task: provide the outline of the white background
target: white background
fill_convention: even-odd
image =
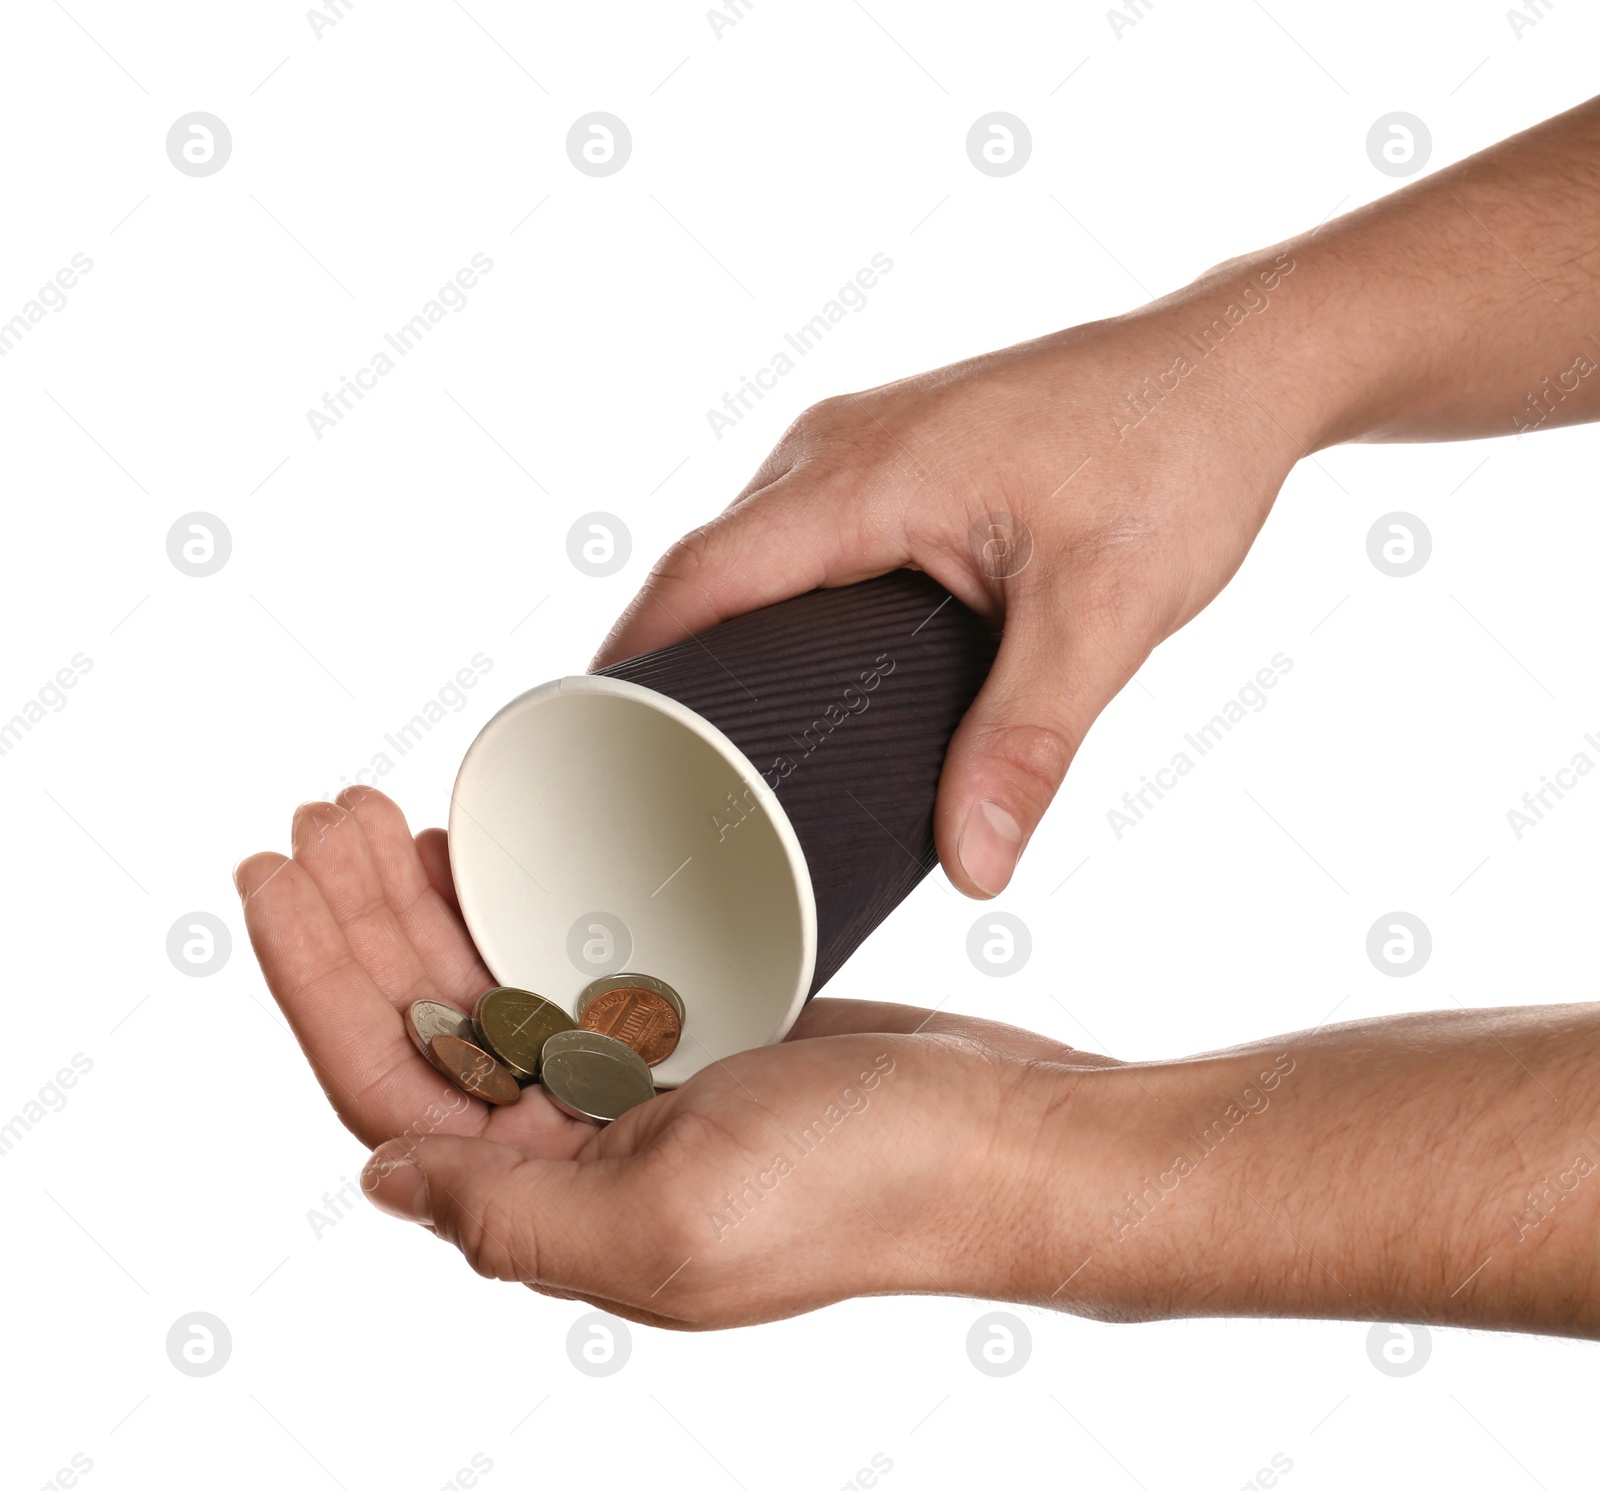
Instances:
[[[892,1487],[1046,1483],[1236,1488],[1282,1452],[1290,1487],[1572,1485],[1591,1457],[1589,1347],[1444,1329],[1413,1377],[1375,1371],[1362,1324],[1219,1321],[1114,1328],[1023,1310],[1033,1357],[1014,1377],[981,1376],[964,1349],[980,1301],[869,1299],[763,1329],[689,1337],[634,1327],[629,1365],[602,1381],[573,1370],[564,1337],[583,1308],[482,1281],[428,1236],[360,1207],[316,1238],[306,1217],[365,1157],[334,1119],[261,984],[228,875],[241,854],[285,844],[293,805],[335,792],[478,651],[494,669],[383,783],[417,827],[443,821],[455,765],[482,721],[523,688],[580,669],[661,548],[729,499],[807,403],[1141,303],[1219,261],[1392,190],[1364,152],[1369,125],[1394,109],[1428,122],[1435,169],[1586,97],[1600,22],[1565,2],[1517,37],[1501,0],[1409,5],[1161,1],[1119,37],[1098,5],[755,4],[718,38],[696,3],[524,8],[501,0],[359,3],[319,37],[297,7],[26,0],[5,9],[3,318],[81,251],[95,268],[0,364],[7,544],[0,715],[10,716],[79,651],[94,667],[0,765],[7,838],[8,1009],[0,1119],[18,1111],[78,1051],[93,1070],[3,1158],[7,1220],[5,1484],[36,1488],[82,1451],[92,1487],[442,1487],[479,1451],[495,1463],[483,1484],[840,1487],[881,1451]],[[1002,904],[1032,927],[1032,962],[1010,980],[980,976],[962,952],[976,910],[933,876],[834,980],[830,994],[936,999],[1127,1057],[1159,1057],[1394,1010],[1586,998],[1600,788],[1591,778],[1518,843],[1504,814],[1600,727],[1591,660],[1595,432],[1577,430],[1491,444],[1332,451],[1296,470],[1243,573],[1106,711]],[[1269,702],[1120,842],[1106,812],[1279,650],[1295,661]],[[704,415],[878,251],[895,261],[867,304],[720,442]],[[305,415],[479,250],[495,262],[469,301],[319,442]],[[595,508],[624,518],[635,552],[614,579],[588,579],[567,561],[567,527]],[[1368,926],[1397,908],[1424,918],[1435,950],[1415,978],[1384,978],[1365,957]],[[567,127],[592,109],[622,116],[635,145],[621,173],[591,180],[567,161]],[[968,125],[997,108],[1025,119],[1035,144],[1022,172],[992,180],[966,159]],[[167,1327],[195,1309],[226,1321],[234,1353],[220,1374],[191,1380],[167,1363]],[[1398,508],[1425,520],[1434,556],[1409,580],[1378,574],[1364,547],[1373,520]],[[183,977],[165,956],[168,927],[201,909],[233,928],[233,957],[212,978]],[[221,573],[195,580],[167,560],[167,528],[193,509],[222,517],[235,547]],[[225,169],[197,180],[168,163],[167,128],[193,109],[224,118],[234,141]]]

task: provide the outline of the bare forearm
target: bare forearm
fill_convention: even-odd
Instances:
[[[1271,299],[1273,313],[1224,360],[1264,414],[1286,423],[1305,450],[1350,441],[1453,439],[1512,434],[1600,418],[1600,100],[1594,100],[1281,245],[1229,262],[1159,305],[1181,315],[1222,308],[1259,274],[1286,259],[1295,266]]]
[[[1012,1280],[1017,1295],[1117,1317],[1236,1314],[1428,1321],[1587,1336],[1600,1335],[1600,1005],[1423,1014],[1342,1026],[1185,1061],[1079,1075],[1061,1082],[1044,1129],[1055,1161],[1076,1169],[1056,1190],[1064,1198],[1027,1279]],[[1123,1139],[1113,1138],[1112,1108],[1123,1112]],[[1082,1149],[1091,1134],[1099,1154],[1086,1161]],[[1082,1259],[1082,1273],[1060,1287]]]

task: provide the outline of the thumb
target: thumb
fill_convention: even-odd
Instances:
[[[1093,721],[1147,657],[1153,644],[1132,643],[1124,632],[1102,638],[1082,624],[1050,594],[1019,598],[1008,608],[1001,646],[988,678],[953,737],[943,766],[935,815],[935,835],[942,863],[953,884],[967,895],[986,899],[1004,890],[1027,843],[1060,786],[1071,761]]]
[[[474,1270],[485,1276],[587,1294],[610,1294],[630,1247],[630,1207],[623,1204],[615,1163],[529,1158],[516,1149],[484,1139],[434,1134],[418,1139],[391,1139],[374,1150],[362,1172],[362,1188],[379,1210],[429,1226],[441,1237],[458,1247]]]

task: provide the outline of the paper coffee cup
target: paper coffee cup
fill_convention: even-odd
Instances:
[[[813,591],[592,674],[561,678],[521,695],[491,719],[468,750],[455,785],[449,829],[452,870],[467,926],[497,981],[534,990],[574,1011],[581,991],[596,978],[628,971],[654,975],[679,991],[686,1009],[679,1048],[652,1073],[659,1087],[675,1086],[712,1061],[783,1038],[808,1000],[937,862],[931,821],[947,742],[988,673],[1000,635],[925,575],[903,570],[847,587]]]

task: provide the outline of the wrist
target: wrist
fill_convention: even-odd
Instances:
[[[1310,233],[1214,267],[1185,288],[1151,307],[1177,339],[1177,351],[1222,389],[1225,402],[1285,470],[1305,456],[1332,445],[1361,438],[1377,421],[1375,410],[1388,374],[1381,355],[1384,340],[1373,336],[1370,290],[1357,300],[1350,295],[1352,269],[1348,259],[1325,252]]]
[[[1294,1100],[1298,1058],[1286,1048],[1142,1065],[1091,1067],[1033,1064],[1018,1082],[1008,1132],[1008,1236],[1001,1240],[983,1294],[1111,1320],[1145,1320],[1220,1310],[1250,1313],[1273,1253],[1270,1227],[1240,1226],[1242,1162],[1272,1125],[1261,1116]]]
[[[1115,1210],[1127,1193],[1165,1167],[1172,1107],[1151,1088],[1151,1068],[1019,1062],[1005,1104],[1004,1127],[997,1144],[994,1171],[999,1180],[987,1205],[991,1216],[979,1277],[962,1281],[966,1292],[1109,1319],[1151,1318],[1161,1313],[1162,1280],[1153,1272],[1149,1250],[1120,1249]]]

